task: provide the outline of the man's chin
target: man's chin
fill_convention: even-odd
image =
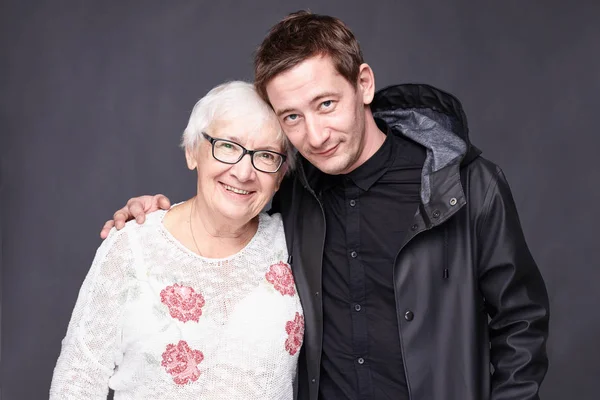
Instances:
[[[333,158],[326,160],[320,160],[321,162],[311,162],[313,165],[324,173],[331,175],[337,175],[344,174],[347,169],[347,164],[346,166],[345,160],[341,160],[337,158]]]

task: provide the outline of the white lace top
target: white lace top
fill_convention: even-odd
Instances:
[[[161,222],[166,211],[159,211],[149,215],[145,224],[128,223],[121,231],[113,230],[97,251],[93,264],[81,288],[55,370],[50,391],[50,399],[105,400],[109,387],[115,390],[115,399],[293,399],[292,385],[304,330],[304,318],[287,258],[285,239],[280,215],[260,214],[257,233],[244,249],[230,257],[222,259],[206,259],[188,250],[167,231]]]

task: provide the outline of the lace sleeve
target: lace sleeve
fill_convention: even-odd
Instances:
[[[65,337],[62,342],[62,348],[54,372],[50,392],[50,399],[100,399],[105,400],[108,393],[108,381],[121,357],[120,343],[121,329],[121,317],[124,311],[128,288],[133,276],[133,258],[131,245],[126,230],[114,232],[102,243],[97,252],[91,267],[82,285]]]

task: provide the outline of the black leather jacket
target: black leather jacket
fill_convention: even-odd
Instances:
[[[421,202],[408,235],[404,238],[394,264],[394,281],[398,324],[405,371],[411,400],[437,400],[538,399],[539,388],[547,370],[546,342],[548,333],[549,311],[548,299],[544,282],[526,244],[510,189],[500,168],[480,156],[480,151],[469,143],[466,118],[458,99],[428,85],[398,85],[378,91],[372,105],[374,116],[385,120],[395,134],[404,134],[427,148],[428,156],[423,168]],[[316,400],[318,395],[323,323],[321,272],[326,225],[318,194],[312,189],[320,172],[299,156],[299,166],[294,175],[285,179],[273,203],[273,211],[282,213],[292,266],[305,315],[305,334],[298,374],[298,398]]]

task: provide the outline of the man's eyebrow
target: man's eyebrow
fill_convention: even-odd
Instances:
[[[337,97],[338,95],[337,93],[333,92],[325,92],[314,97],[311,101],[313,104],[325,98],[333,97]]]
[[[279,117],[284,114],[294,111],[294,109],[292,108],[287,108],[282,110],[276,111],[276,115]]]

